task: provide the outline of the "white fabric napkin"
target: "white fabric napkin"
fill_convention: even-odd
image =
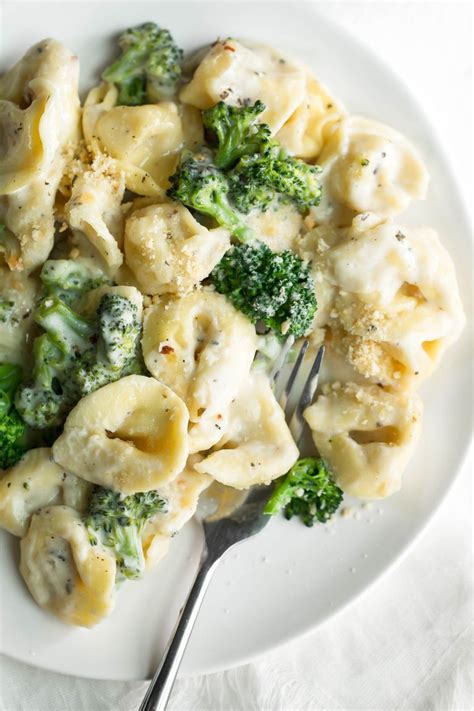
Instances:
[[[348,609],[309,636],[285,646],[247,665],[226,672],[177,681],[169,711],[451,711],[472,711],[473,705],[472,559],[471,486],[472,454],[440,511],[405,560]],[[472,173],[468,157],[471,131],[470,47],[472,40],[472,16],[470,3],[394,2],[318,3],[320,9],[372,46],[402,77],[424,105],[453,158],[460,184],[469,200],[472,188]],[[45,672],[4,657],[0,669],[0,711],[135,711],[147,686],[142,683],[97,682]]]

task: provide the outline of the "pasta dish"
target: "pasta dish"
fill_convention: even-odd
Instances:
[[[40,40],[0,80],[0,526],[20,540],[20,572],[35,602],[64,622],[91,628],[112,612],[117,589],[128,580],[139,580],[167,554],[171,540],[195,513],[201,494],[212,485],[226,491],[276,482],[265,513],[297,517],[308,526],[325,524],[338,510],[345,495],[367,500],[387,498],[398,491],[422,426],[422,402],[417,390],[461,332],[464,318],[453,263],[434,229],[404,222],[401,213],[428,192],[428,172],[416,147],[395,129],[371,119],[350,114],[305,64],[270,47],[232,38],[220,39],[192,56],[184,55],[168,31],[148,22],[121,34],[116,58],[80,103],[78,58],[55,39]],[[302,458],[268,377],[283,347],[295,350],[304,337],[313,353],[324,343],[326,351],[322,385],[304,415],[314,442],[313,456]]]

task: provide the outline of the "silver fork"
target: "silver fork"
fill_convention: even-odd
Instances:
[[[245,497],[233,511],[220,518],[209,516],[203,519],[205,542],[199,570],[180,617],[174,634],[168,648],[140,706],[139,711],[165,711],[178,670],[209,583],[218,563],[225,552],[239,543],[261,531],[272,517],[264,514],[263,510],[272,490],[269,486],[258,485],[249,489]],[[286,342],[271,374],[275,395],[283,408],[295,441],[300,445],[305,425],[303,412],[311,404],[317,385],[318,376],[324,352],[324,347],[320,348],[312,364],[299,398],[293,410],[290,405],[290,398],[308,347],[308,341],[304,340],[287,380],[283,375],[283,367],[293,343],[292,336]]]

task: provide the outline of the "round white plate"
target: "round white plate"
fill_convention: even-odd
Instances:
[[[275,520],[258,536],[224,558],[211,584],[181,669],[182,674],[206,673],[246,662],[252,657],[319,625],[365,590],[407,550],[445,496],[459,468],[470,436],[470,341],[467,327],[462,338],[449,352],[438,371],[422,389],[426,412],[422,439],[407,472],[402,492],[385,502],[365,507],[355,503],[356,516],[337,520],[334,524],[307,529],[296,521]],[[21,56],[24,50],[43,37],[54,36],[75,51],[81,59],[83,89],[91,85],[111,56],[113,36],[124,28],[151,19],[170,29],[187,51],[224,36],[244,37],[272,44],[305,60],[350,110],[388,123],[403,132],[419,146],[427,162],[432,181],[428,201],[416,206],[400,219],[436,226],[455,261],[465,305],[469,304],[470,262],[470,230],[448,164],[422,110],[382,61],[307,5],[296,3],[155,3],[11,3],[3,8],[2,69]],[[79,676],[118,680],[146,678],[155,668],[191,584],[202,545],[199,527],[191,522],[174,542],[169,556],[143,582],[127,584],[119,594],[115,613],[95,630],[68,628],[35,606],[17,572],[18,541],[3,533],[0,554],[2,615],[0,639],[2,652],[34,665]]]

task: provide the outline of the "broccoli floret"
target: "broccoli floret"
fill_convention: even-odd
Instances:
[[[73,305],[76,300],[83,294],[104,284],[110,284],[111,280],[97,267],[92,266],[79,261],[68,259],[56,259],[46,261],[41,270],[40,277],[46,292],[49,295],[57,297],[69,305]]]
[[[70,363],[68,356],[64,354],[48,334],[43,334],[35,339],[33,346],[33,376],[31,382],[20,387],[16,395],[16,406],[25,421],[32,427],[39,429],[45,429],[59,424],[65,417],[72,404],[76,399],[71,380],[67,374]]]
[[[119,90],[118,103],[122,105],[137,105],[154,102],[171,97],[175,92],[177,82],[181,75],[182,50],[178,48],[168,30],[159,28],[155,23],[149,22],[127,30],[119,37],[119,45],[122,51],[121,57],[105,70],[102,75],[103,80],[116,84]]]
[[[313,282],[306,263],[289,250],[277,253],[261,242],[244,245],[236,245],[230,248],[211,273],[210,278],[217,291],[227,296],[236,308],[243,312],[253,323],[261,322],[268,328],[281,335],[293,335],[297,338],[305,334],[310,328],[317,305]]]
[[[226,104],[222,101],[202,113],[203,124],[206,128],[217,140],[218,145],[214,160],[217,167],[226,170],[232,167],[242,156],[261,152],[270,140],[271,132],[267,124],[258,123],[258,117],[265,109],[265,105],[258,99],[253,106],[234,107]]]
[[[171,186],[167,192],[168,196],[201,213],[212,217],[221,225],[229,229],[234,237],[242,242],[254,236],[253,231],[245,225],[240,215],[230,204],[227,196],[229,189],[228,180],[205,155],[185,155],[177,171],[170,179]]]
[[[12,466],[18,462],[26,451],[24,443],[24,439],[26,427],[25,423],[15,408],[12,408],[9,413],[0,419],[0,469],[6,469]]]
[[[22,456],[26,450],[24,441],[26,428],[25,423],[17,411],[14,406],[14,396],[22,377],[22,370],[18,365],[9,363],[0,364],[0,469],[5,469],[14,465]]]
[[[319,166],[309,164],[303,161],[286,155],[281,155],[274,163],[272,179],[272,184],[278,194],[279,193],[284,201],[293,202],[299,209],[304,210],[319,204],[322,194],[322,190],[319,178],[321,171]]]
[[[156,491],[142,492],[127,496],[106,488],[96,486],[93,490],[84,517],[84,521],[89,531],[91,544],[96,545],[99,541],[104,545],[113,549],[117,558],[118,578],[138,579],[144,576],[145,564],[142,544],[140,536],[147,521],[159,512],[166,511],[167,503]]]
[[[11,323],[15,308],[15,302],[7,299],[0,299],[0,323]]]
[[[102,298],[97,312],[99,331],[105,356],[113,367],[124,368],[137,354],[137,348],[140,336],[140,324],[138,318],[138,307],[128,299],[118,294],[107,293]]]
[[[33,348],[34,364],[32,381],[19,388],[16,398],[16,405],[24,420],[31,426],[38,429],[50,428],[61,424],[72,407],[86,394],[130,374],[143,372],[140,348],[141,327],[137,306],[128,299],[116,294],[107,293],[102,296],[95,318],[90,320],[84,318],[55,296],[44,299],[35,313],[35,320],[47,332],[35,339]]]
[[[302,211],[319,204],[322,192],[319,177],[321,170],[319,166],[308,164],[301,160],[288,156],[278,143],[272,140],[262,152],[242,157],[229,175],[230,189],[230,196],[232,201],[240,211],[246,213],[255,208],[266,211],[275,199],[284,202],[291,202]]]
[[[271,180],[271,174],[269,168],[271,164],[266,155],[254,154],[242,157],[229,176],[230,192],[231,200],[240,212],[247,213],[256,208],[264,213],[274,202],[277,195]]]
[[[138,316],[138,307],[128,299],[118,294],[107,293],[102,296],[97,312],[98,339],[96,349],[87,353],[85,358],[81,359],[74,369],[73,377],[82,396],[106,384],[133,373],[143,373],[143,368],[140,357],[140,346],[141,326]]]
[[[324,523],[329,520],[341,504],[343,497],[343,492],[336,484],[325,462],[321,458],[312,457],[298,460],[284,477],[279,481],[263,512],[269,515],[278,514],[283,508],[286,519],[290,519],[295,515],[299,516],[305,525],[311,527],[317,521]]]
[[[93,346],[96,336],[94,324],[80,315],[57,297],[47,296],[40,304],[34,314],[34,321],[47,332],[51,339],[65,355],[72,359],[79,356]]]

